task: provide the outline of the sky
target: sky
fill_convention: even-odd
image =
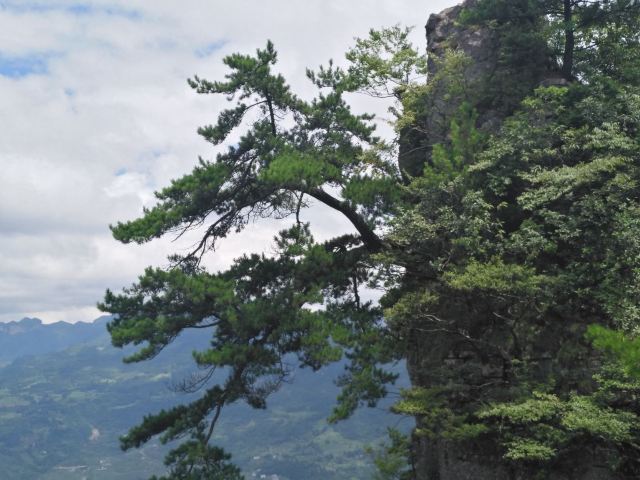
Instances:
[[[117,291],[133,282],[147,265],[164,266],[169,253],[187,251],[196,238],[160,239],[141,246],[120,244],[111,237],[108,225],[139,216],[144,206],[153,206],[153,192],[191,170],[199,156],[214,159],[217,150],[196,134],[197,127],[214,122],[224,100],[196,94],[185,81],[194,75],[214,80],[226,74],[221,59],[232,52],[252,53],[272,39],[280,55],[277,69],[288,79],[295,93],[308,96],[314,91],[305,76],[305,68],[325,64],[331,57],[340,65],[345,50],[371,29],[398,24],[415,26],[413,41],[421,50],[425,50],[424,27],[429,15],[455,4],[456,0],[183,0],[179,1],[159,0],[0,0],[0,321],[13,321],[29,315],[46,321],[90,321],[101,314],[95,307],[107,288]],[[206,261],[212,270],[223,268],[245,251],[268,251],[271,238],[282,225],[264,221],[225,241]],[[329,212],[314,211],[315,233],[319,239],[350,229],[348,224]],[[367,98],[354,98],[355,109],[384,112],[384,107]]]

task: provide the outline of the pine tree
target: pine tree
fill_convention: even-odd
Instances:
[[[148,268],[135,284],[119,295],[108,291],[100,308],[117,316],[108,326],[114,346],[144,345],[124,361],[137,362],[154,358],[185,329],[200,329],[211,337],[211,348],[192,354],[201,374],[184,382],[185,391],[203,391],[199,400],[150,415],[121,439],[123,449],[138,447],[156,435],[164,442],[191,437],[168,455],[169,479],[234,478],[237,474],[222,451],[209,445],[223,407],[241,400],[256,408],[265,408],[269,395],[280,387],[290,372],[284,358],[297,357],[299,366],[317,369],[346,355],[349,366],[339,381],[343,388],[333,419],[349,416],[359,404],[375,405],[395,376],[378,365],[397,356],[386,339],[379,306],[361,299],[360,291],[374,278],[374,255],[385,248],[380,229],[396,209],[400,177],[392,154],[393,148],[374,136],[373,115],[354,115],[344,98],[345,92],[387,90],[407,85],[417,73],[418,56],[407,41],[408,30],[397,27],[379,32],[373,31],[350,52],[351,63],[346,71],[331,64],[307,75],[320,91],[309,103],[294,95],[282,75],[273,72],[278,56],[271,41],[254,55],[233,54],[223,59],[230,71],[223,82],[194,78],[188,84],[199,93],[225,95],[232,106],[220,113],[216,124],[200,128],[198,133],[214,146],[221,146],[233,130],[242,130],[239,140],[210,162],[201,158],[195,169],[156,194],[158,202],[139,219],[112,226],[113,236],[121,242],[143,243],[170,233],[179,236],[191,229],[203,228],[199,244],[187,255],[172,257],[169,269]],[[276,237],[272,255],[246,255],[238,258],[228,270],[212,274],[202,266],[201,259],[231,232],[240,232],[248,223],[264,218],[291,219],[291,225]],[[344,215],[354,230],[320,244],[313,239],[310,225],[300,219],[310,201],[318,202]],[[216,371],[228,372],[220,385],[211,380]]]

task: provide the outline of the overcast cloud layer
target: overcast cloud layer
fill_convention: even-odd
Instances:
[[[213,122],[220,101],[193,93],[184,81],[195,74],[215,80],[224,74],[220,58],[233,51],[252,52],[271,38],[279,52],[279,68],[299,94],[312,92],[304,76],[305,66],[315,67],[333,57],[338,63],[355,36],[365,36],[369,28],[395,24],[416,25],[414,42],[424,49],[424,28],[429,14],[452,5],[456,0],[234,0],[185,1],[151,0],[124,1],[0,0],[0,281],[0,321],[16,320],[25,316],[37,316],[47,322],[91,320],[100,314],[95,307],[107,287],[117,290],[133,281],[146,265],[165,265],[167,253],[189,247],[188,240],[176,243],[160,240],[143,246],[121,245],[111,238],[108,224],[135,217],[153,201],[152,193],[173,178],[189,171],[199,155],[211,159],[216,151],[195,134],[198,126]],[[269,248],[266,241],[279,227],[267,222],[251,228],[223,244],[210,261],[211,268],[221,268],[243,251]],[[325,219],[315,232],[320,237],[349,226],[336,223],[336,216],[314,214]]]

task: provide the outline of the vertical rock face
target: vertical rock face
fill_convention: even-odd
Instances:
[[[452,115],[463,101],[467,100],[464,95],[452,96],[446,94],[448,78],[441,82],[437,77],[447,52],[461,52],[470,60],[464,72],[464,76],[469,85],[474,87],[489,80],[498,67],[498,41],[495,34],[487,28],[460,25],[458,21],[462,11],[475,5],[478,0],[466,0],[461,4],[447,9],[438,14],[431,15],[426,26],[428,61],[428,83],[431,88],[431,95],[427,98],[425,107],[426,115],[422,120],[422,126],[420,133],[407,131],[401,136],[399,161],[401,169],[413,176],[420,176],[424,164],[430,160],[432,146],[446,142]],[[479,128],[491,129],[496,123],[495,113],[485,109],[480,111]]]
[[[463,102],[469,102],[478,112],[477,128],[489,133],[496,133],[504,119],[513,112],[514,99],[519,102],[517,95],[511,98],[511,105],[502,102],[502,96],[509,94],[502,91],[500,81],[510,74],[501,62],[501,44],[499,33],[485,26],[469,26],[458,21],[463,10],[475,6],[478,0],[467,0],[462,3],[430,17],[426,26],[429,61],[428,91],[424,99],[424,116],[416,120],[421,124],[413,129],[407,129],[401,133],[399,163],[402,170],[412,176],[419,176],[430,159],[433,145],[447,143],[451,119]],[[518,472],[507,466],[494,446],[468,443],[463,446],[441,439],[415,435],[413,440],[414,470],[417,480],[524,480],[532,478],[531,472]],[[418,336],[408,355],[408,368],[413,386],[429,388],[433,386],[430,371],[434,365],[444,365],[453,357],[479,372],[488,371],[493,366],[482,364],[478,358],[465,359],[450,351],[435,338],[427,336]],[[526,83],[521,90],[527,94],[539,85],[561,85],[565,83],[551,59],[547,63],[539,62],[523,69]],[[587,452],[575,463],[581,466],[581,471],[552,473],[551,480],[587,479],[592,480],[608,480],[614,478],[593,455]],[[447,83],[449,79],[440,73],[449,52],[462,52],[467,59],[462,76],[470,92],[468,96],[464,92],[451,95]],[[421,426],[419,417],[416,425]]]
[[[545,52],[538,52],[538,58],[531,58],[530,64],[521,65],[512,70],[501,57],[504,46],[498,31],[487,26],[465,24],[459,20],[464,9],[473,9],[479,0],[466,0],[460,4],[430,16],[426,28],[428,59],[428,93],[425,97],[424,113],[416,129],[405,129],[400,138],[399,164],[402,170],[412,176],[421,176],[424,165],[429,162],[433,145],[447,143],[452,116],[464,101],[471,104],[478,113],[478,127],[481,131],[495,133],[506,116],[510,115],[524,95],[528,95],[536,86],[566,84],[553,60],[540,61]],[[464,70],[460,73],[464,78],[464,87],[454,86],[455,93],[451,93],[452,84],[456,80],[440,73],[449,52],[461,53],[466,59]],[[505,84],[518,86],[517,92],[512,88],[505,91]]]
[[[465,53],[472,61],[471,67],[467,74],[474,80],[491,73],[497,66],[497,40],[490,30],[485,28],[474,28],[467,26],[462,26],[457,22],[463,9],[474,7],[478,0],[467,0],[461,4],[447,9],[438,14],[431,15],[426,26],[427,46],[429,57],[429,73],[433,76],[437,69],[436,60],[442,58],[447,50],[459,50]]]

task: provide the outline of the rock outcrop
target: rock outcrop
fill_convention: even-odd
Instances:
[[[531,58],[531,63],[515,67],[504,62],[503,49],[507,48],[498,30],[484,25],[474,25],[459,21],[463,10],[473,8],[479,0],[466,0],[460,4],[430,16],[426,26],[428,61],[428,93],[424,98],[423,113],[414,129],[408,128],[401,134],[399,162],[402,171],[412,176],[419,176],[422,172],[424,165],[430,161],[433,145],[447,143],[452,116],[464,101],[470,103],[478,113],[477,127],[484,132],[495,133],[506,116],[510,115],[525,95],[529,94],[537,85],[567,85],[554,60],[550,58],[544,58],[544,52],[538,52],[537,58]],[[446,58],[451,52],[466,58],[462,71],[457,72],[464,80],[464,87],[452,85],[457,79],[448,74],[443,76],[440,71],[446,67]],[[505,89],[506,83],[512,87],[515,83],[519,88]]]
[[[517,66],[523,79],[513,97],[504,102],[504,98],[513,92],[500,90],[505,84],[498,83],[513,73],[512,66],[504,64],[501,52],[504,47],[498,30],[482,25],[469,25],[458,22],[464,9],[473,7],[478,0],[467,0],[462,3],[430,17],[426,26],[429,62],[428,88],[424,98],[424,113],[415,129],[407,128],[401,135],[400,156],[399,163],[402,170],[411,176],[419,176],[430,159],[433,145],[447,143],[451,119],[463,102],[469,102],[478,113],[477,128],[489,133],[496,133],[505,118],[511,114],[521,99],[538,86],[566,85],[567,81],[559,74],[559,69],[551,58],[546,61],[532,60],[532,65]],[[463,446],[441,439],[415,435],[413,440],[414,472],[418,480],[523,480],[531,478],[531,472],[519,472],[506,465],[498,451],[491,445],[467,443]],[[408,368],[413,386],[430,388],[433,376],[429,369],[435,365],[445,365],[449,361],[470,362],[465,364],[482,374],[493,369],[492,365],[483,364],[471,355],[465,357],[458,352],[451,352],[434,337],[421,336],[413,339],[414,345],[408,355]],[[552,473],[552,480],[584,479],[593,480],[609,480],[613,478],[599,460],[588,452],[574,464],[580,465],[581,471]],[[441,74],[444,63],[451,52],[463,53],[466,59],[462,76],[468,89],[451,94],[450,88],[451,77]],[[418,429],[422,425],[417,418]]]
[[[478,85],[489,80],[498,67],[498,40],[494,32],[487,28],[461,25],[458,20],[462,11],[475,5],[478,0],[467,0],[461,4],[447,9],[438,14],[431,15],[426,26],[428,61],[428,84],[431,91],[424,98],[424,116],[418,120],[421,125],[419,129],[412,130],[408,129],[401,136],[401,143],[399,161],[401,169],[412,176],[417,176],[421,174],[424,164],[430,160],[432,146],[446,142],[452,115],[462,102],[468,100],[466,93],[449,96],[448,92],[452,78],[439,78],[438,74],[448,52],[462,53],[469,59],[462,74],[470,86],[477,90]],[[494,114],[482,111],[481,125],[488,122],[495,123]]]
[[[437,60],[443,58],[447,50],[459,50],[465,53],[471,60],[470,68],[465,73],[470,76],[469,80],[474,81],[492,72],[497,67],[497,40],[490,29],[481,27],[470,27],[466,25],[462,25],[458,22],[461,12],[465,9],[474,7],[478,0],[467,0],[460,4],[447,9],[438,14],[431,15],[426,25],[426,30],[429,71],[431,77],[437,73]]]

